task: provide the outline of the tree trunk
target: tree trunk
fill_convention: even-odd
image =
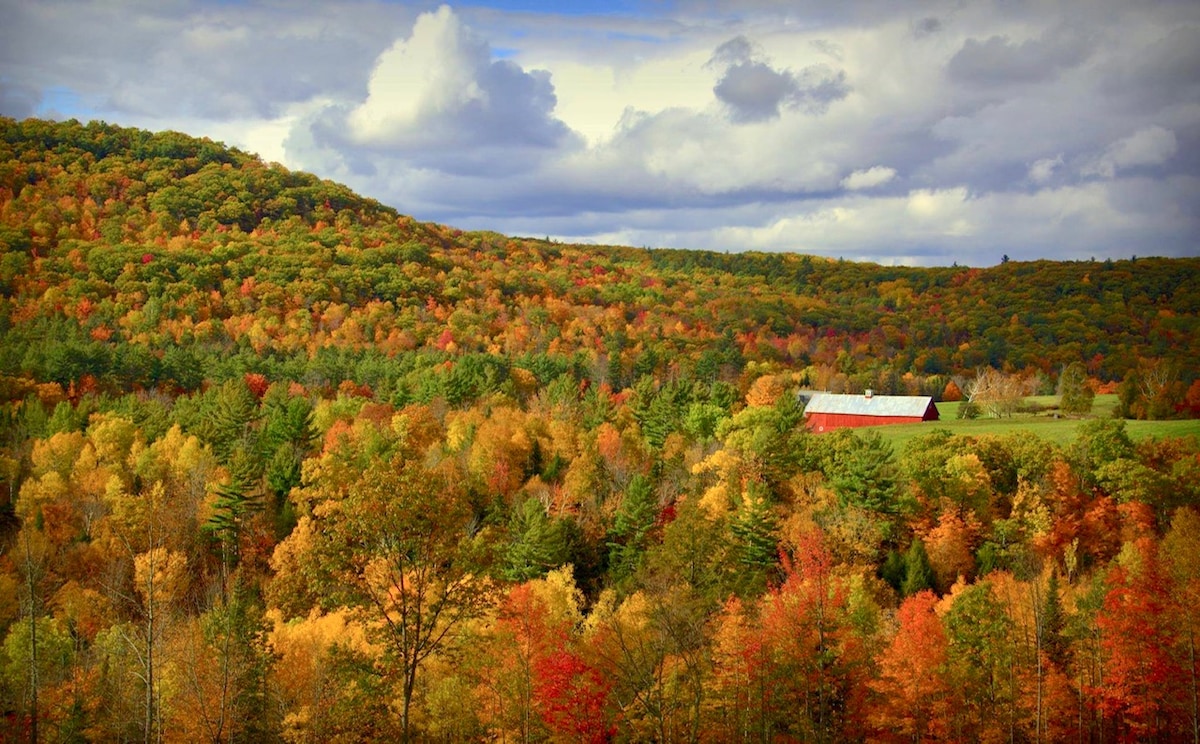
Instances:
[[[146,689],[145,712],[145,743],[149,744],[153,741],[154,723],[154,600],[154,554],[152,549],[149,554],[149,568],[147,580],[146,617]]]
[[[31,744],[38,744],[39,738],[39,719],[40,715],[38,693],[40,684],[38,662],[37,625],[37,600],[32,558],[29,547],[27,533],[24,537],[25,569],[28,592],[30,632],[30,668],[31,706],[30,740]]]
[[[404,673],[402,714],[401,712],[402,741],[406,743],[411,741],[410,726],[410,711],[412,698],[415,686],[416,670],[415,658]]]
[[[1198,704],[1197,685],[1194,633],[1189,627],[1188,639],[1189,661],[1189,672],[1191,687],[1191,705],[1193,736],[1193,744],[1200,744],[1200,717],[1198,717]]]

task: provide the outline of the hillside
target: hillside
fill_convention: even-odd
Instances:
[[[1200,259],[1149,259],[1096,263],[1007,263],[989,269],[885,267],[794,255],[730,254],[563,245],[419,223],[343,188],[218,145],[172,133],[155,135],[106,125],[4,120],[0,132],[0,281],[4,296],[0,374],[69,383],[89,375],[113,391],[166,385],[193,391],[202,379],[223,380],[251,371],[282,379],[337,385],[348,379],[394,395],[419,395],[421,373],[451,358],[471,357],[531,367],[568,364],[595,382],[608,381],[618,390],[644,375],[736,380],[745,364],[759,363],[804,373],[806,385],[897,392],[922,385],[939,394],[948,374],[970,374],[984,364],[1053,376],[1065,364],[1080,360],[1098,380],[1120,380],[1144,358],[1183,364],[1200,356]]]
[[[1177,417],[1200,409],[1200,259],[1009,263],[990,268],[893,268],[795,255],[725,254],[563,244],[427,225],[333,184],[204,140],[91,124],[0,121],[0,741],[603,741],[1183,740],[1197,729],[1195,634],[1200,628],[1200,440],[1166,427],[1135,432],[1109,413]],[[810,387],[940,395],[967,385],[981,367],[1039,398],[1050,438],[1012,418],[915,425],[890,439],[870,430],[809,434],[796,391]],[[1096,412],[1065,420],[1067,394],[1053,396],[1060,377],[1117,391]]]

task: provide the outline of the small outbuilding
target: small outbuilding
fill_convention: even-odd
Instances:
[[[816,393],[810,398],[805,409],[806,427],[815,432],[822,432],[843,428],[935,421],[940,417],[931,396],[901,396],[875,395],[868,389],[863,395]]]

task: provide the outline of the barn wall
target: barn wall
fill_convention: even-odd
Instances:
[[[871,416],[851,414],[838,414],[814,413],[809,416],[807,425],[809,429],[815,432],[828,431],[840,428],[851,428],[891,424],[914,423],[920,423],[923,419],[919,417],[881,416]]]

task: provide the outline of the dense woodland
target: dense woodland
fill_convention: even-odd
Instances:
[[[798,389],[935,395],[965,389],[991,374],[1019,382],[1025,393],[1053,393],[1069,379],[1118,392],[1123,417],[1168,417],[1200,414],[1200,259],[1016,263],[984,269],[886,267],[798,255],[728,254],[572,245],[423,224],[338,186],[209,141],[91,123],[0,120],[0,741],[36,741],[1023,741],[1200,741],[1200,445],[1195,438],[1131,440],[1121,418],[1090,418],[1067,447],[1024,436],[959,436],[934,425],[898,453],[871,431],[808,434]]]

